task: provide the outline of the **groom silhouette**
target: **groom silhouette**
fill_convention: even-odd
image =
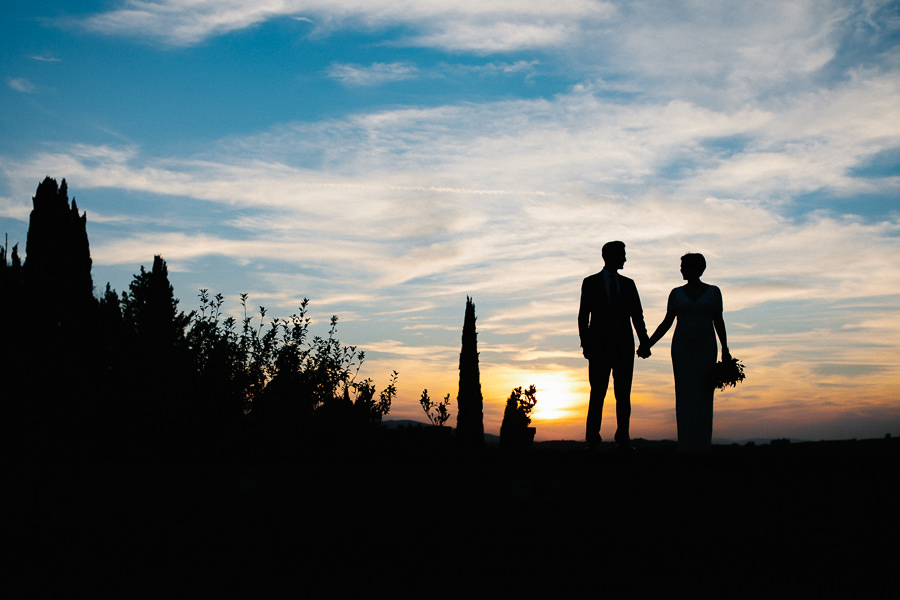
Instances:
[[[634,281],[617,273],[626,262],[625,243],[613,240],[602,247],[603,270],[583,280],[578,318],[579,334],[584,356],[589,362],[589,379],[591,387],[586,426],[586,441],[590,447],[596,447],[601,440],[600,432],[603,406],[611,374],[616,402],[617,429],[615,439],[620,450],[630,448],[630,425],[631,405],[630,396],[633,376],[635,348],[632,326],[637,333],[641,345],[646,347],[648,337],[638,293]],[[650,355],[642,352],[643,359]]]

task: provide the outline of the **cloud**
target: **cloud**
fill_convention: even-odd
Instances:
[[[30,80],[23,78],[17,78],[7,77],[7,83],[10,88],[18,92],[31,94],[36,93],[37,87]]]
[[[702,251],[709,261],[708,279],[723,289],[731,346],[750,368],[747,386],[730,395],[722,417],[732,428],[742,414],[758,429],[767,418],[749,409],[762,404],[786,422],[833,408],[846,393],[880,407],[894,401],[898,368],[889,360],[900,352],[897,256],[900,244],[900,217],[891,201],[880,208],[865,203],[866,196],[896,197],[900,180],[892,169],[900,138],[895,22],[884,18],[884,2],[627,3],[474,1],[199,2],[132,2],[83,22],[92,30],[186,46],[280,16],[312,20],[321,36],[337,29],[404,32],[387,42],[485,54],[525,49],[538,55],[514,55],[473,67],[440,63],[436,72],[532,73],[540,63],[579,82],[556,95],[354,113],[322,122],[275,123],[268,131],[222,139],[199,155],[154,155],[139,146],[48,146],[39,154],[3,157],[0,163],[12,191],[2,199],[2,214],[27,216],[29,194],[51,164],[88,209],[94,190],[114,190],[121,200],[88,219],[95,269],[132,268],[161,252],[186,283],[246,282],[276,315],[290,312],[303,295],[369,329],[353,329],[361,345],[420,387],[450,389],[465,295],[476,299],[485,373],[496,376],[501,395],[540,369],[565,373],[570,388],[583,375],[574,320],[581,278],[600,268],[600,246],[609,239],[625,239],[629,249],[625,274],[637,280],[651,328],[663,315],[669,290],[681,284],[677,258],[686,251]],[[671,370],[665,358],[641,363],[635,391],[655,428],[668,428]],[[428,75],[410,63],[334,64],[328,74],[348,85],[369,85]],[[666,356],[665,341],[654,355]]]
[[[596,261],[602,237],[624,238],[640,257],[631,268],[644,279],[647,296],[663,303],[679,255],[690,248],[708,253],[712,269],[735,283],[728,301],[733,310],[800,298],[861,297],[887,293],[897,285],[895,269],[882,247],[896,246],[897,216],[839,215],[824,208],[797,221],[791,214],[791,198],[825,188],[842,193],[867,189],[872,179],[853,177],[853,166],[900,139],[900,129],[887,122],[876,130],[873,118],[898,97],[895,83],[884,77],[853,82],[812,102],[802,96],[779,112],[757,108],[717,111],[683,102],[620,104],[603,99],[590,88],[577,88],[556,98],[377,112],[319,124],[292,124],[221,145],[219,150],[203,157],[146,157],[135,147],[76,147],[9,163],[8,176],[39,180],[50,163],[69,178],[70,189],[114,188],[175,197],[220,206],[231,215],[224,223],[246,237],[230,242],[224,232],[180,233],[166,242],[170,255],[191,259],[206,253],[260,261],[277,258],[339,273],[349,281],[363,279],[374,294],[402,285],[421,294],[452,294],[467,289],[482,293],[534,295],[537,290],[561,290],[574,295],[587,261]],[[306,145],[324,149],[316,159],[286,165],[284,149]],[[97,262],[134,260],[129,253],[92,244]],[[852,99],[857,108],[836,126],[821,118]],[[726,155],[708,139],[741,138],[741,147]],[[685,160],[691,167],[673,174],[668,164]],[[328,246],[327,257],[316,251]]]
[[[401,62],[394,63],[373,63],[368,66],[349,64],[332,64],[328,71],[328,76],[346,85],[365,86],[374,86],[415,77],[418,69],[412,64]]]
[[[492,61],[484,64],[470,65],[472,64],[449,64],[445,63],[441,65],[437,71],[443,74],[454,75],[462,74],[466,75],[471,74],[482,76],[496,76],[521,74],[525,74],[525,81],[532,81],[537,74],[537,68],[541,63],[537,60],[519,60],[514,62],[496,62]]]
[[[469,51],[479,53],[495,53],[521,49],[562,46],[579,32],[577,23],[531,23],[500,21],[493,21],[486,22],[472,22],[468,21],[445,24],[439,30],[411,37],[409,45]]]
[[[188,3],[166,0],[153,1],[127,0],[118,8],[91,16],[82,21],[83,26],[98,33],[156,39],[172,45],[193,45],[211,37],[242,29],[271,19],[288,17],[297,20],[316,23],[324,33],[336,28],[375,29],[403,23],[420,31],[406,40],[408,44],[472,51],[499,51],[560,45],[585,24],[606,19],[615,12],[611,4],[589,0],[564,0],[550,4],[533,0],[463,0],[451,3],[410,0],[202,0]]]
[[[514,62],[492,62],[475,65],[442,63],[435,67],[424,72],[410,62],[374,63],[367,65],[333,63],[327,71],[327,76],[340,82],[344,85],[366,87],[415,78],[428,77],[433,78],[457,75],[467,75],[490,76],[524,74],[527,81],[532,80],[536,73],[537,60],[521,60]]]

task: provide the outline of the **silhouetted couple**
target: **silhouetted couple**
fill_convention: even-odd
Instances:
[[[716,333],[722,344],[723,361],[729,359],[720,289],[699,280],[707,265],[702,254],[685,254],[681,260],[681,273],[687,284],[670,291],[665,317],[652,335],[648,337],[639,296],[634,281],[619,274],[626,261],[625,244],[619,241],[606,243],[602,248],[603,270],[583,280],[578,322],[583,355],[589,360],[590,397],[586,425],[586,440],[590,448],[601,442],[600,432],[603,406],[611,375],[616,403],[617,428],[615,437],[619,450],[630,450],[631,392],[635,354],[645,359],[651,355],[650,348],[663,337],[677,320],[671,351],[675,383],[676,411],[679,450],[688,454],[709,451],[711,444],[714,383],[711,375],[716,362],[717,350]],[[636,351],[632,327],[637,334],[640,345]]]

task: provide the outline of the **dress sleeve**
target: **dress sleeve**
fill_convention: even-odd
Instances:
[[[674,288],[670,292],[667,303],[667,312],[672,313],[677,313],[677,296],[678,288]]]
[[[723,312],[723,301],[720,289],[713,285],[713,296],[714,310],[719,313]]]

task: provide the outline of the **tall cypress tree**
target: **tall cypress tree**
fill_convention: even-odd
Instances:
[[[482,447],[484,443],[483,412],[483,399],[480,382],[479,357],[477,346],[475,307],[471,298],[467,297],[466,309],[462,334],[462,343],[459,366],[460,375],[457,401],[458,405],[457,434],[461,442],[470,447]]]
[[[65,178],[61,184],[47,176],[37,187],[30,216],[26,244],[26,255],[21,269],[22,283],[21,309],[17,316],[28,325],[19,329],[18,340],[10,340],[20,356],[15,362],[6,388],[11,389],[20,406],[16,408],[21,430],[19,442],[45,444],[45,448],[64,449],[94,437],[86,432],[85,426],[94,420],[88,416],[96,398],[95,375],[100,371],[94,364],[92,323],[96,301],[93,295],[90,253],[86,228],[86,215],[80,213],[74,199],[70,205]]]
[[[66,179],[59,186],[54,178],[46,177],[38,186],[34,197],[26,244],[26,258],[23,267],[23,273],[31,306],[43,320],[54,319],[62,325],[81,318],[94,301],[91,268],[92,264],[86,228],[86,214],[80,215],[74,199],[69,205]]]

